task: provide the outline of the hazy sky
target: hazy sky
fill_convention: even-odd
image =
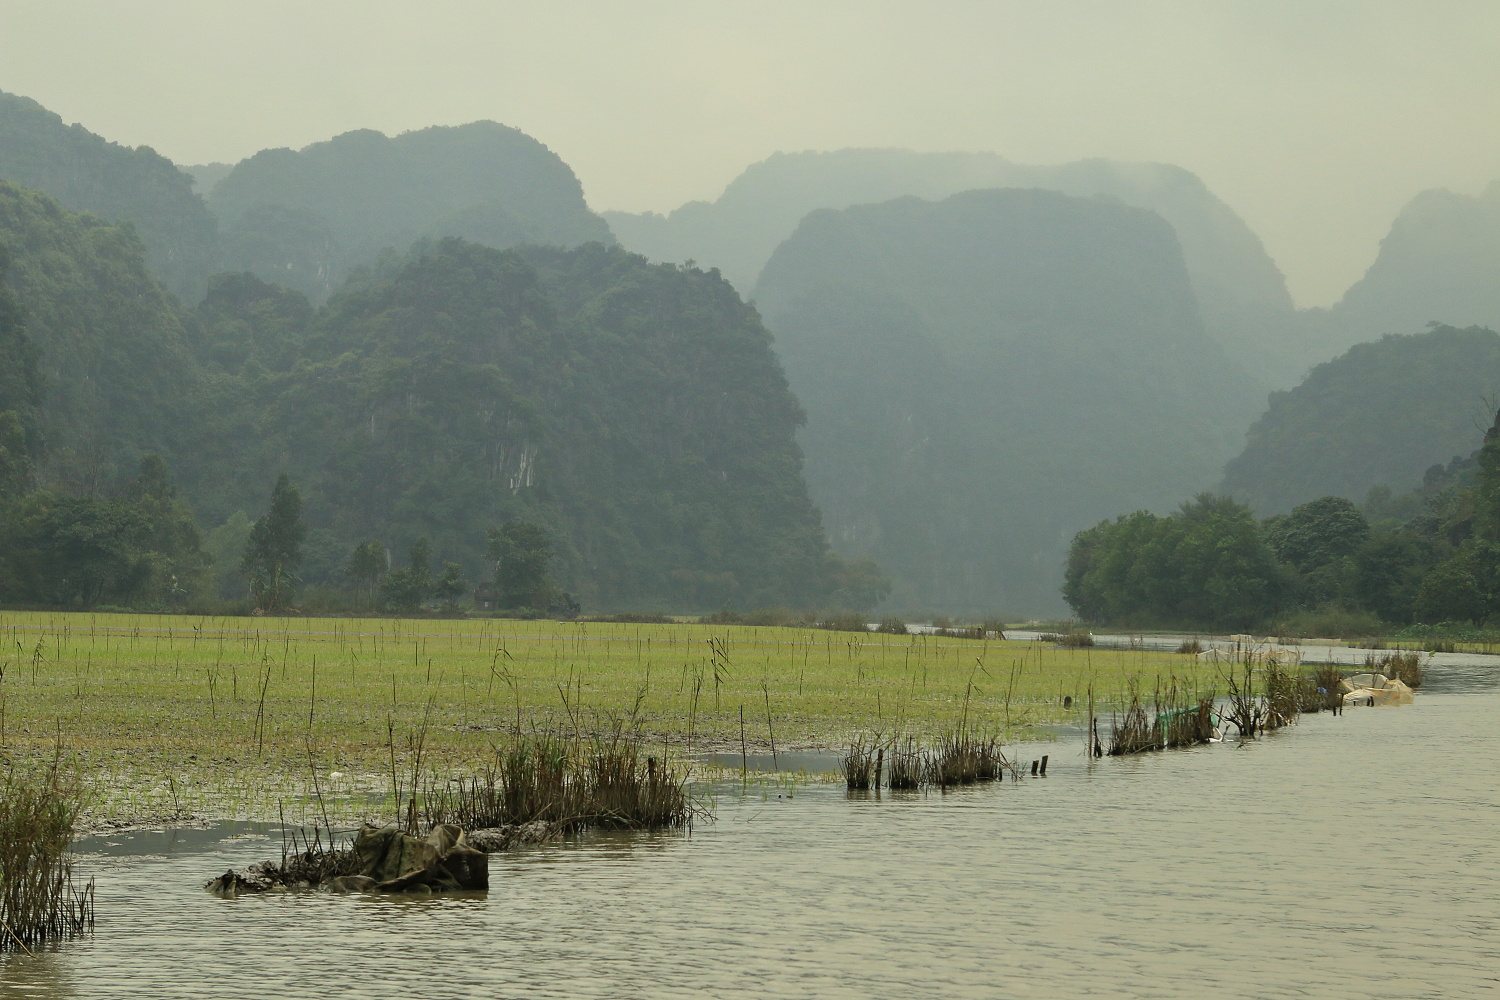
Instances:
[[[1280,2],[1274,0],[1163,2],[959,2],[637,0],[633,3],[329,0],[0,0],[0,89],[24,94],[118,142],[151,145],[180,163],[238,159],[266,146],[301,146],[359,126],[390,132],[489,118],[519,127],[551,146],[575,168],[595,209],[668,210],[691,198],[713,198],[743,167],[776,151],[864,146],[990,150],[1020,162],[1051,163],[1092,156],[1173,162],[1196,172],[1261,235],[1301,304],[1328,304],[1365,270],[1394,214],[1414,193],[1435,186],[1473,194],[1500,176],[1500,2]]]

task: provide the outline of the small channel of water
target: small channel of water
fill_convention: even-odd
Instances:
[[[215,873],[276,853],[278,840],[256,830],[183,832],[83,843],[84,869],[98,878],[99,922],[95,936],[41,954],[0,959],[0,996],[35,997],[856,997],[1494,997],[1500,992],[1500,690],[1500,667],[1456,663],[1432,668],[1428,689],[1408,708],[1350,709],[1341,719],[1323,715],[1259,741],[1087,763],[1079,741],[1054,744],[1049,777],[950,793],[849,800],[839,786],[739,794],[737,784],[720,790],[717,820],[684,835],[601,835],[491,858],[493,890],[485,897],[412,899],[294,894],[219,901],[197,888]]]

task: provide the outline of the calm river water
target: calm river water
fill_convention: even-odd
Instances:
[[[1500,690],[1500,665],[1435,667],[1415,705],[1305,718],[1300,726],[1246,746],[1224,745],[1087,764],[1079,739],[1054,745],[1048,778],[943,794],[851,801],[839,787],[719,795],[717,819],[684,836],[602,836],[491,858],[493,890],[485,897],[411,900],[302,894],[218,900],[197,887],[222,870],[277,853],[277,841],[213,831],[85,843],[85,869],[98,877],[99,923],[94,937],[0,965],[0,995],[36,997],[1042,997],[1494,997],[1500,994]]]

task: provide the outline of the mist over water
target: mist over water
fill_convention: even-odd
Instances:
[[[1494,995],[1500,951],[1494,822],[1500,802],[1490,765],[1500,748],[1500,694],[1488,669],[1444,665],[1412,706],[1306,717],[1296,727],[1242,746],[1230,744],[1087,763],[1076,740],[1023,749],[1052,755],[1048,778],[953,792],[850,800],[838,785],[741,793],[737,782],[717,789],[718,819],[684,835],[599,835],[491,858],[492,891],[485,897],[411,899],[297,893],[220,901],[197,888],[210,876],[276,852],[276,839],[223,839],[224,833],[179,835],[185,846],[167,853],[158,834],[111,846],[83,843],[83,868],[98,876],[100,921],[95,936],[31,958],[10,956],[0,972],[3,995],[42,997],[223,997],[387,995],[616,997],[729,995],[751,997],[1066,997],[1098,995],[1181,997],[1474,997]]]

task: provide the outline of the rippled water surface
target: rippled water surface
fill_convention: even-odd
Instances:
[[[1500,995],[1500,777],[1500,698],[1483,667],[1455,667],[1436,675],[1414,705],[1305,718],[1300,726],[1246,746],[1217,746],[1087,764],[1079,741],[1054,744],[1048,778],[945,794],[850,801],[838,786],[718,797],[718,819],[685,836],[602,836],[491,858],[492,890],[484,897],[412,900],[305,893],[219,901],[197,887],[222,870],[277,853],[279,842],[221,830],[85,844],[85,868],[98,879],[99,919],[95,936],[37,956],[5,958],[0,980],[4,995],[46,997],[486,997],[1283,997],[1492,997]]]

